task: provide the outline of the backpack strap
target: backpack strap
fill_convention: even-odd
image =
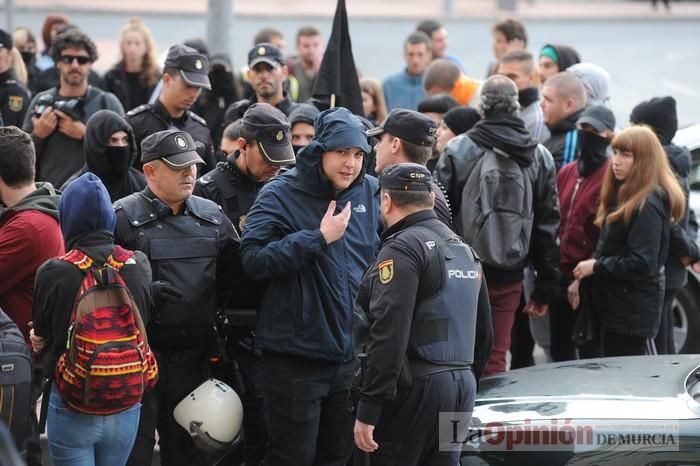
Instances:
[[[125,265],[127,261],[135,255],[134,251],[128,250],[118,245],[113,249],[113,250],[106,260],[105,265],[111,266],[113,268],[118,271]]]
[[[72,264],[82,271],[88,270],[94,263],[93,259],[86,254],[82,251],[78,249],[73,249],[64,255],[58,258],[58,259]]]

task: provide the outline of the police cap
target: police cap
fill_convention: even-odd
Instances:
[[[286,116],[278,109],[268,103],[255,103],[248,108],[241,120],[241,126],[242,134],[249,135],[256,141],[263,159],[270,165],[281,165],[295,163],[295,158],[291,142],[290,125]]]
[[[423,165],[412,163],[402,163],[388,166],[382,172],[379,179],[379,185],[381,189],[404,191],[432,191],[432,177],[428,169]]]
[[[169,129],[152,134],[144,139],[141,144],[142,153],[141,160],[144,163],[159,159],[175,170],[179,170],[187,167],[193,164],[204,162],[196,151],[196,146],[194,141],[190,134],[179,130]]]
[[[367,136],[377,136],[386,132],[394,136],[420,146],[432,146],[435,142],[437,126],[435,122],[425,115],[412,110],[402,109],[394,109],[389,113],[380,126],[366,131]]]
[[[208,58],[204,55],[192,48],[181,44],[174,44],[169,50],[164,65],[165,68],[175,68],[179,70],[182,77],[187,85],[211,90],[211,84],[208,76],[209,68]]]
[[[249,51],[248,58],[248,67],[253,68],[259,63],[266,63],[273,67],[280,66],[285,64],[284,58],[280,50],[270,43],[258,43]]]
[[[12,35],[7,32],[4,30],[0,29],[0,48],[5,48],[9,50],[13,49],[13,42]]]

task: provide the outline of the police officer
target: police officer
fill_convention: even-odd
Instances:
[[[214,168],[216,161],[211,135],[205,120],[190,110],[197,99],[202,89],[212,89],[208,75],[209,65],[207,58],[191,47],[175,44],[169,50],[164,65],[162,81],[163,85],[160,95],[155,102],[134,108],[127,113],[127,120],[134,130],[138,147],[148,135],[167,129],[177,129],[189,133],[197,145],[197,150],[204,162],[204,166],[200,168],[202,174]]]
[[[381,212],[386,229],[382,235],[383,245],[374,264],[367,270],[361,282],[357,303],[365,312],[369,327],[366,362],[361,376],[360,395],[354,432],[356,447],[370,455],[371,465],[458,464],[458,452],[440,451],[436,429],[440,412],[471,412],[474,403],[477,379],[488,358],[492,337],[490,322],[490,309],[481,267],[473,251],[439,220],[433,210],[432,178],[426,167],[412,162],[388,166],[380,176]]]
[[[269,43],[258,43],[250,50],[248,56],[248,80],[255,94],[249,99],[240,100],[230,105],[225,114],[224,124],[228,124],[241,118],[247,109],[254,103],[263,102],[271,104],[288,116],[297,106],[284,88],[284,83],[288,76],[288,70],[282,52],[276,47]]]
[[[241,234],[246,216],[264,183],[279,173],[281,166],[292,163],[295,159],[291,144],[290,127],[285,114],[267,103],[255,103],[247,110],[240,121],[240,135],[235,142],[237,149],[223,162],[219,162],[216,168],[199,179],[195,188],[195,194],[211,200],[222,206],[224,212]],[[254,322],[247,326],[238,322],[236,311],[232,311],[229,320],[232,328],[228,335],[228,349],[236,361],[244,380],[245,388],[243,399],[244,409],[244,425],[245,461],[246,465],[258,465],[264,456],[267,439],[267,431],[262,410],[262,392],[260,378],[260,352],[254,348]],[[238,294],[226,306],[233,309],[257,308],[264,294],[264,284],[252,283],[245,294]]]
[[[173,421],[173,408],[187,395],[207,378],[207,344],[212,341],[212,322],[218,307],[217,292],[234,281],[229,266],[237,262],[239,237],[232,225],[215,203],[192,195],[195,181],[196,164],[204,163],[196,151],[195,142],[188,133],[177,130],[164,130],[148,136],[142,143],[142,160],[147,186],[144,190],[118,200],[115,204],[117,219],[115,234],[118,245],[145,252],[149,258],[153,271],[154,317],[147,327],[150,342],[158,360],[160,375],[157,388],[144,397],[138,435],[129,460],[131,465],[150,465],[157,427],[160,438],[162,464],[177,465],[204,464],[206,460],[196,448],[187,432]]]
[[[19,82],[12,67],[12,62],[13,58],[12,53],[13,44],[12,35],[1,29],[0,30],[0,114],[2,115],[0,121],[4,121],[4,125],[21,127],[30,102],[30,95],[28,90],[25,85]]]

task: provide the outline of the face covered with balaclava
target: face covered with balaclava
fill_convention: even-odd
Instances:
[[[104,180],[116,181],[124,178],[133,164],[136,154],[135,139],[131,127],[123,118],[113,111],[102,110],[97,112],[88,120],[84,142],[84,148],[86,163],[89,170]],[[126,134],[126,141],[123,140]]]

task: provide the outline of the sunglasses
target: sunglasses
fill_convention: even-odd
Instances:
[[[83,65],[87,64],[91,62],[90,57],[86,56],[63,55],[60,56],[60,61],[64,64],[68,65],[72,64],[74,60],[78,60],[77,61],[79,65]]]

